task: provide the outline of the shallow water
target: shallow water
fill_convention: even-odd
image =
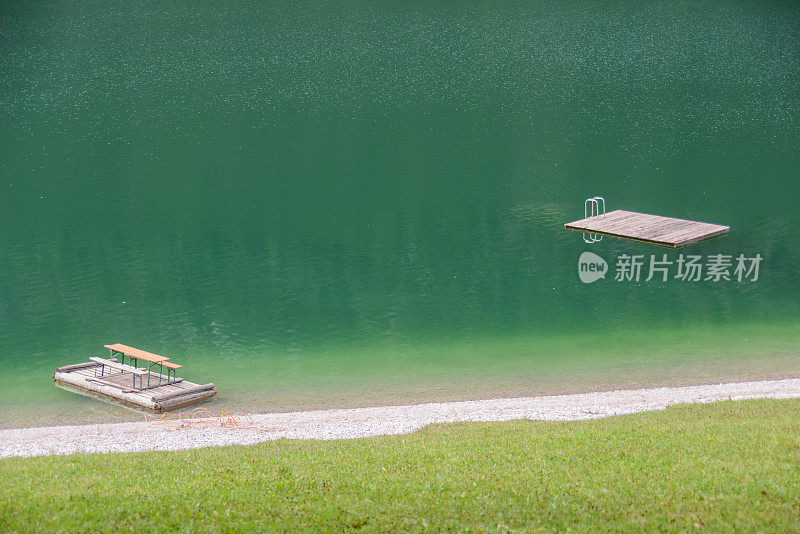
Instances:
[[[0,12],[0,390],[0,425],[139,416],[56,389],[50,379],[55,367],[101,354],[105,343],[120,342],[169,356],[185,366],[185,377],[220,386],[216,407],[266,410],[540,393],[797,374],[800,352],[797,218],[800,193],[800,6],[787,3],[675,3],[664,5],[572,3],[298,3],[287,6],[197,4],[179,9],[157,3],[10,2]],[[604,194],[611,209],[628,209],[731,225],[731,234],[677,251],[608,238],[589,246],[562,224],[583,217],[583,199]],[[679,254],[762,257],[758,279],[706,280],[692,282],[674,278]],[[610,263],[607,277],[587,285],[578,278],[578,256],[589,249]],[[640,281],[615,281],[616,262],[624,255],[645,255]],[[668,281],[646,280],[650,254],[673,262]]]

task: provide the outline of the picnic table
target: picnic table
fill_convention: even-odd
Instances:
[[[177,369],[183,366],[168,361],[169,358],[125,345],[118,343],[104,346],[110,350],[112,357],[118,354],[123,365],[126,356],[134,362],[134,367],[138,365],[138,361],[142,360],[149,363],[146,369],[148,377],[148,388],[150,384],[151,370],[154,365],[158,365],[160,369],[159,380],[159,385],[161,382],[161,377],[163,374],[163,368],[167,366],[168,372],[167,379],[167,383],[170,383],[170,371],[176,381],[177,379],[175,375]],[[140,376],[140,387],[142,382]]]

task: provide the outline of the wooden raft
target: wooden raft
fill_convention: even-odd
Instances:
[[[126,370],[117,373],[117,370],[131,367],[123,364],[114,367],[116,372],[100,374],[100,370],[103,364],[97,361],[87,362],[59,367],[53,377],[56,385],[117,402],[126,405],[146,409],[159,413],[209,399],[216,395],[217,391],[213,383],[201,385],[187,381],[182,378],[171,379],[169,376],[153,372],[150,377],[152,386],[132,387],[134,371]]]
[[[729,232],[729,227],[720,225],[622,210],[616,210],[603,214],[597,215],[565,224],[568,229],[628,239],[670,247],[678,247],[688,245],[702,240],[721,235]]]

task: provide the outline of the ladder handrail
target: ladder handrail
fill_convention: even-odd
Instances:
[[[587,198],[584,203],[585,213],[585,218],[592,216],[600,215],[604,215],[606,212],[605,198],[601,196],[594,196],[596,197]],[[602,212],[600,209],[600,204],[602,201]]]
[[[598,208],[598,215],[605,215],[606,211],[605,199],[601,196],[595,196],[592,200],[598,201],[602,201],[602,213],[599,212],[599,202],[597,202]]]
[[[586,199],[584,205],[584,213],[586,218],[603,215],[606,213],[606,209],[605,198],[601,196],[595,196]],[[583,232],[583,238],[586,243],[592,243],[601,241],[603,236],[595,233],[589,233]],[[601,201],[602,203],[602,211],[601,213],[600,206]]]

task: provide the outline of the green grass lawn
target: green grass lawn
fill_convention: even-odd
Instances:
[[[525,421],[436,425],[409,435],[338,441],[276,441],[253,446],[198,449],[193,451],[79,455],[0,460],[0,531],[108,531],[211,530],[230,531],[361,530],[578,531],[618,530],[800,531],[800,400],[759,400],[673,407],[663,411],[591,421],[550,423]]]

